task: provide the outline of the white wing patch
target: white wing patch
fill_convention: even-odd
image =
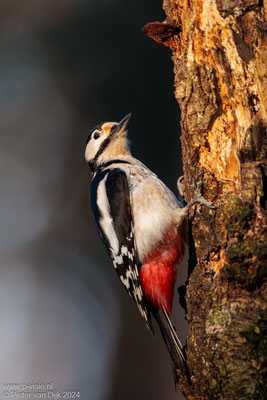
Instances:
[[[153,331],[149,318],[149,313],[147,308],[146,301],[142,288],[139,275],[139,266],[140,261],[136,252],[133,226],[131,212],[129,208],[129,194],[127,184],[127,178],[124,172],[119,171],[117,177],[113,170],[105,175],[98,183],[97,188],[96,205],[98,209],[98,221],[100,233],[107,247],[109,253],[113,261],[114,266],[121,281],[126,288],[129,294],[135,301],[139,310],[149,329]],[[120,187],[124,184],[126,188],[124,195]],[[118,192],[115,191],[118,183]],[[122,219],[116,219],[119,215]],[[117,220],[120,225],[116,226]]]
[[[110,214],[110,209],[106,191],[106,180],[108,176],[107,174],[104,179],[101,180],[98,186],[97,193],[97,206],[101,212],[101,216],[99,220],[99,225],[100,223],[101,228],[108,239],[111,247],[114,254],[118,254],[119,248],[119,244],[114,228],[113,221]]]

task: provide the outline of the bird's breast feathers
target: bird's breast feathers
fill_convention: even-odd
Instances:
[[[141,262],[144,257],[159,240],[169,225],[175,222],[175,211],[179,206],[177,201],[176,204],[172,198],[168,196],[151,182],[145,180],[142,184],[138,185],[131,193],[132,197],[132,204],[134,228],[136,244]]]
[[[177,218],[177,211],[181,206],[174,195],[157,177],[157,176],[140,163],[136,165],[125,166],[124,168],[128,169],[127,174],[131,197],[132,213],[136,246],[141,263],[144,258],[166,231],[169,225],[173,225]]]
[[[179,215],[183,213],[180,204],[174,195],[164,184],[158,177],[139,161],[130,156],[121,156],[122,164],[117,159],[114,168],[110,159],[108,168],[111,172],[115,167],[124,172],[127,177],[131,206],[135,243],[139,259],[142,262],[146,256],[166,232],[169,226],[179,225]],[[101,228],[109,232],[109,237],[114,238],[112,229],[108,229],[107,225],[112,226],[110,219],[106,218],[102,225],[106,224]],[[105,186],[106,176],[99,186],[98,191],[99,195],[101,191]],[[102,202],[106,200],[106,196],[100,196]],[[114,248],[116,254],[117,242],[115,239]],[[105,205],[104,209],[108,209]]]

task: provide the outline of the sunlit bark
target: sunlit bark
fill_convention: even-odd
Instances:
[[[148,24],[144,30],[148,36],[171,48],[175,77],[175,95],[181,109],[182,146],[185,181],[185,197],[188,202],[193,196],[191,185],[202,178],[204,197],[218,206],[216,212],[204,208],[193,218],[189,265],[191,273],[186,290],[187,317],[189,325],[189,334],[187,342],[187,362],[191,377],[191,385],[186,379],[180,378],[179,386],[187,399],[263,399],[267,395],[264,391],[264,375],[266,371],[266,296],[266,191],[266,174],[267,80],[266,75],[267,53],[265,13],[267,8],[261,1],[251,0],[164,0],[163,5],[168,19],[162,23]]]

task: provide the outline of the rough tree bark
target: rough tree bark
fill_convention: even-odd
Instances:
[[[162,23],[150,23],[145,26],[144,32],[153,39],[171,48],[175,75],[175,95],[181,109],[182,142],[186,201],[192,199],[193,193],[190,185],[198,180],[201,173],[203,184],[203,196],[218,206],[216,212],[203,208],[200,214],[196,214],[191,226],[192,234],[189,265],[191,273],[185,295],[189,333],[186,350],[187,362],[191,377],[191,383],[181,377],[179,383],[180,388],[186,399],[265,399],[266,365],[267,348],[266,327],[267,312],[266,307],[266,246],[266,179],[267,79],[266,75],[267,53],[265,23],[266,4],[256,0],[163,0],[163,6],[168,18]]]

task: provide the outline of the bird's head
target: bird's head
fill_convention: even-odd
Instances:
[[[100,165],[111,160],[120,156],[129,154],[129,149],[126,135],[127,131],[126,129],[129,121],[131,117],[131,114],[127,114],[119,123],[113,122],[106,122],[98,126],[91,131],[89,135],[86,143],[85,158],[90,167],[93,171]]]

